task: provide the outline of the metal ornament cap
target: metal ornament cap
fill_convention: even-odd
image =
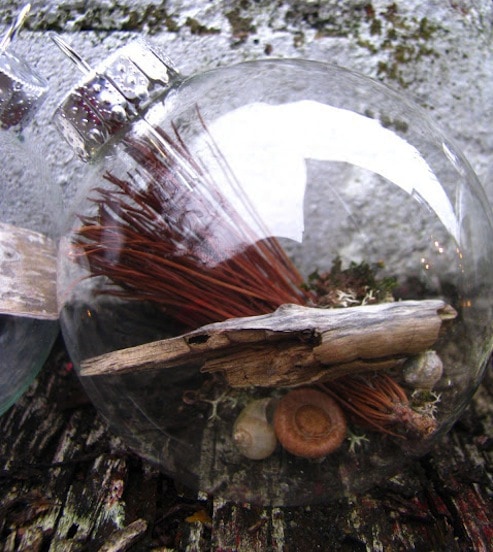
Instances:
[[[89,160],[121,129],[144,112],[155,99],[165,92],[178,74],[166,59],[147,43],[141,40],[137,40],[117,50],[93,70],[89,69],[83,79],[68,95],[55,112],[54,121],[65,140],[69,143],[79,157],[85,161]],[[80,59],[65,45],[65,49],[79,66]]]

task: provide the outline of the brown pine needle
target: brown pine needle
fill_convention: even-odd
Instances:
[[[151,301],[160,305],[169,316],[191,328],[232,317],[248,316],[271,312],[284,303],[305,304],[311,302],[311,293],[302,288],[302,278],[275,238],[259,239],[255,230],[244,221],[223,196],[205,169],[190,153],[177,131],[175,141],[161,129],[155,129],[148,138],[125,139],[127,151],[137,163],[137,168],[128,172],[125,180],[107,172],[104,176],[109,185],[94,188],[91,202],[97,207],[97,215],[80,217],[81,223],[74,240],[76,258],[83,258],[88,262],[91,276],[105,276],[114,285],[106,287],[105,292],[125,298]],[[224,161],[217,147],[208,134],[214,156]],[[234,179],[230,168],[225,168],[228,179]],[[238,188],[239,184],[235,181],[231,186]]]
[[[345,408],[353,414],[357,421],[378,431],[397,437],[404,438],[406,434],[423,438],[429,437],[436,429],[436,420],[430,415],[420,413],[412,409],[404,389],[394,380],[386,374],[374,373],[356,376],[347,376],[320,386]]]

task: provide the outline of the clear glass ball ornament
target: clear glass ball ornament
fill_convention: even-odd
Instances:
[[[60,128],[82,158],[91,159],[60,252],[59,289],[63,335],[87,392],[109,423],[137,452],[186,485],[236,501],[288,505],[328,501],[350,492],[360,492],[429,450],[460,415],[480,381],[491,350],[493,234],[491,213],[482,190],[466,159],[419,107],[376,81],[337,67],[305,60],[267,60],[244,63],[184,78],[163,57],[144,46],[145,63],[128,49],[108,61],[68,97],[55,116]],[[103,81],[105,93],[106,103],[98,96]]]
[[[2,169],[0,177],[0,414],[4,413],[25,391],[44,364],[59,331],[55,289],[56,253],[55,241],[57,216],[61,211],[59,199],[52,189],[52,176],[41,151],[33,119],[47,92],[47,82],[31,68],[26,61],[11,52],[10,44],[30,9],[26,5],[0,43],[0,152],[2,156]]]

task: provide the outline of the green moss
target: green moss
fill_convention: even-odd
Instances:
[[[170,32],[178,32],[180,28],[178,24],[171,16],[167,16],[166,18],[165,16],[164,22],[166,29]]]
[[[345,38],[350,35],[350,31],[343,28],[339,25],[335,24],[335,25],[328,21],[321,24],[316,34],[316,38],[334,37]]]
[[[385,39],[385,43],[392,43],[392,42],[397,40],[398,39],[398,35],[396,29],[394,28],[389,28],[386,33]]]
[[[377,13],[373,8],[367,11],[367,18],[368,32],[372,38],[368,40],[359,40],[358,44],[366,49],[372,54],[384,55],[384,59],[380,60],[377,65],[377,75],[383,79],[396,80],[403,87],[407,86],[406,76],[409,70],[404,67],[416,63],[426,57],[438,57],[439,55],[429,43],[441,29],[426,18],[409,18],[401,16],[396,3],[391,3],[383,10]]]
[[[233,35],[239,42],[243,42],[247,39],[250,34],[256,33],[256,27],[252,24],[253,18],[251,17],[245,17],[241,15],[241,8],[235,8],[235,9],[224,14],[229,22],[231,26]]]
[[[378,51],[377,47],[370,41],[369,40],[365,40],[358,38],[357,41],[358,46],[359,46],[366,49],[367,50],[372,54],[376,54]]]
[[[99,31],[112,31],[116,30],[131,31],[141,31],[145,30],[151,34],[164,30],[175,32],[179,30],[178,24],[168,13],[165,7],[161,6],[151,5],[141,9],[133,9],[115,2],[110,8],[96,6],[88,9],[82,7],[77,9],[70,6],[58,5],[54,11],[52,6],[48,14],[47,8],[40,8],[33,13],[26,22],[26,28],[35,31],[65,31],[69,25],[73,32],[90,30]]]
[[[304,287],[313,292],[316,298],[317,305],[323,307],[344,307],[359,304],[379,303],[386,300],[390,297],[397,284],[397,279],[393,277],[378,277],[378,272],[384,268],[383,262],[370,264],[364,261],[360,263],[351,262],[347,268],[343,268],[341,259],[337,256],[334,260],[330,271],[323,273],[316,271],[309,275]]]
[[[398,25],[402,24],[402,23],[398,15],[398,8],[396,3],[391,3],[393,4],[388,5],[386,9],[381,14],[383,18],[394,25]]]
[[[393,55],[394,59],[398,64],[402,64],[411,62],[415,60],[415,54],[416,50],[414,45],[410,44],[396,44]]]
[[[199,35],[204,35],[219,34],[220,30],[215,28],[207,27],[195,19],[190,17],[189,16],[184,24],[189,27],[192,34]]]
[[[298,32],[294,34],[293,40],[293,44],[297,49],[305,44],[305,37],[304,33],[300,32]]]
[[[380,55],[378,74],[383,79],[397,80],[405,86],[405,76],[410,70],[403,68],[426,57],[437,57],[438,53],[434,51],[432,42],[442,29],[428,19],[403,16],[396,2],[377,8],[370,2],[338,3],[334,0],[328,3],[321,0],[279,0],[276,9],[280,10],[283,3],[288,6],[284,13],[286,28],[292,32],[294,46],[299,47],[305,44],[306,29],[314,29],[316,38],[344,37],[368,51],[372,55]],[[26,26],[32,30],[44,31],[49,30],[62,31],[69,28],[73,31],[95,30],[108,31],[118,30],[143,31],[153,34],[161,32],[178,32],[183,26],[195,35],[209,35],[221,33],[221,29],[207,26],[196,17],[188,17],[183,24],[178,22],[178,17],[168,12],[166,2],[155,5],[130,7],[120,0],[116,0],[111,6],[77,7],[60,4],[55,8],[38,8],[28,20]],[[239,0],[229,3],[224,14],[230,25],[234,45],[242,43],[258,31],[254,23],[256,17],[271,14],[273,5],[267,0]],[[12,20],[12,14],[5,9],[5,13]]]
[[[348,6],[342,5],[335,8],[333,14],[324,6],[322,2],[290,2],[291,9],[287,10],[285,17],[286,22],[289,27],[297,26],[308,28],[315,30],[317,39],[331,37],[354,37],[358,36],[361,24],[368,16],[365,10],[365,5],[354,5]]]
[[[382,24],[380,20],[375,18],[371,21],[370,26],[370,34],[373,35],[381,35],[382,31]]]
[[[418,31],[419,37],[425,40],[431,39],[438,29],[438,26],[434,25],[425,17],[420,20],[419,25]]]
[[[392,119],[387,116],[381,116],[380,121],[383,127],[388,128],[392,128],[399,132],[403,133],[407,132],[408,128],[408,122],[396,119]]]
[[[371,3],[334,4],[332,8],[321,1],[303,1],[297,2],[289,1],[290,9],[286,11],[285,18],[288,28],[297,28],[294,40],[296,47],[303,44],[301,38],[307,26],[316,31],[315,38],[345,37],[367,50],[370,54],[379,56],[377,71],[379,77],[385,80],[397,80],[403,87],[407,86],[410,72],[410,66],[426,57],[438,57],[439,53],[434,50],[432,42],[439,32],[445,32],[440,27],[426,18],[418,18],[400,14],[398,3],[392,2],[381,8],[377,8]]]

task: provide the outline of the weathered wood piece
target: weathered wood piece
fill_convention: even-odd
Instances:
[[[128,550],[132,552],[151,550],[198,551],[227,550],[238,552],[330,549],[335,550],[410,550],[464,552],[493,550],[493,501],[493,373],[490,368],[470,407],[448,435],[443,438],[427,456],[406,466],[400,475],[386,480],[379,487],[358,496],[348,496],[327,504],[286,508],[267,508],[226,503],[222,499],[179,493],[173,482],[149,464],[128,451],[106,426],[86,399],[75,373],[67,369],[68,360],[59,342],[51,359],[29,391],[0,420],[0,550],[22,552],[97,550],[137,527],[144,519],[148,528]],[[194,515],[204,511],[210,515]]]
[[[439,300],[408,301],[353,307],[345,309],[320,309],[285,304],[271,314],[253,317],[238,318],[208,325],[189,333],[173,338],[113,352],[86,360],[82,365],[82,376],[134,373],[149,370],[164,369],[197,362],[203,372],[223,372],[230,386],[290,386],[330,380],[349,373],[389,368],[402,362],[405,358],[430,348],[436,342],[443,322],[455,318],[456,311],[440,299]]]
[[[42,234],[8,224],[0,223],[0,314],[23,316],[42,319],[54,320],[58,319],[58,313],[56,295],[56,247],[54,241]]]
[[[143,535],[147,529],[147,522],[141,518],[131,523],[127,526],[114,532],[99,550],[98,552],[124,552],[129,549]]]

